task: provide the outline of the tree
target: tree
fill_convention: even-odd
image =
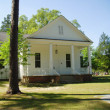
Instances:
[[[25,32],[27,33],[25,34],[31,34],[37,31],[38,29],[38,23],[35,21],[37,21],[33,16],[28,22],[28,24],[27,28]]]
[[[86,67],[88,66],[88,50],[86,46],[85,48],[81,50],[81,54],[83,55],[83,66]],[[91,56],[91,60],[93,56],[93,52],[94,50],[92,46],[90,46]]]
[[[71,23],[77,28],[80,28],[81,26],[75,18]]]
[[[25,34],[28,26],[28,19],[25,15],[21,15],[19,18],[19,29],[23,32],[21,33]]]
[[[43,27],[44,26],[55,19],[59,16],[60,16],[61,13],[57,10],[50,10],[47,8],[42,8],[39,10],[37,10],[37,14],[36,15],[32,15],[34,16],[32,17],[36,19],[38,24],[39,24],[39,28]]]
[[[21,30],[19,28],[18,33],[18,63],[23,65],[27,65],[27,59],[29,55],[28,52],[29,54],[28,50],[29,52],[29,46],[27,41],[26,38],[24,38]],[[0,50],[0,60],[3,60],[2,65],[4,66],[9,65],[9,59],[10,45],[10,31],[11,30],[7,31],[8,37],[6,40],[7,41],[1,42],[0,43],[1,43]]]
[[[6,32],[8,29],[9,28],[11,27],[11,15],[9,14],[8,13],[7,17],[4,17],[4,21],[2,21],[2,25],[0,31],[2,32]]]
[[[38,14],[33,15],[31,19],[29,21],[28,18],[24,15],[20,16],[19,21],[19,28],[22,30],[23,34],[31,34],[37,31],[39,30],[37,29],[39,29],[46,25],[50,22],[57,18],[59,15],[60,17],[60,12],[57,10],[50,10],[47,8],[42,8],[38,10],[37,13]]]
[[[99,60],[97,54],[97,50],[95,49],[91,46],[90,45],[91,57],[92,68],[94,71],[94,72],[98,69],[100,65]],[[81,52],[83,55],[83,66],[88,66],[88,52],[87,48],[84,48]]]
[[[100,59],[98,58],[98,54],[97,49],[92,49],[92,55],[91,59],[92,63],[92,69],[94,70],[94,74],[96,70],[97,71],[99,69],[100,65]]]
[[[100,69],[101,69],[107,72],[110,70],[110,37],[104,33],[100,36],[99,43],[99,44],[97,48],[98,52],[98,56],[100,60],[101,65],[100,63]]]
[[[85,67],[88,66],[88,53],[87,48],[83,48],[85,49],[81,50],[81,54],[83,55],[83,60],[82,58],[83,64],[81,64]]]
[[[20,88],[19,90],[18,79],[18,23],[19,9],[19,0],[12,0],[12,10],[11,21],[11,25],[10,40],[10,69],[9,84],[9,88],[7,92],[9,94],[16,94],[21,93]]]

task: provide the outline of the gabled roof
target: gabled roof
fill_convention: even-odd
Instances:
[[[0,41],[5,41],[8,36],[6,32],[0,32]]]
[[[41,33],[43,29],[50,27],[48,26],[55,22],[59,20],[63,20],[67,25],[68,23],[68,27],[69,25],[73,31],[74,30],[78,32],[81,36],[81,37],[85,39],[89,42],[93,43],[93,41],[89,39],[86,35],[76,28],[71,22],[67,20],[64,16],[60,15],[59,17],[54,20],[43,27],[34,33],[29,36],[28,38],[31,39],[35,39],[33,38],[38,39],[40,39],[40,37],[35,37],[36,35]],[[58,39],[61,40],[63,39]],[[45,37],[44,39],[46,39]],[[63,40],[65,40],[64,38]],[[47,39],[48,39],[48,38],[47,37]]]
[[[8,37],[7,32],[0,32],[0,41],[5,41],[7,38]],[[26,34],[22,36],[25,38],[29,37],[29,34]]]

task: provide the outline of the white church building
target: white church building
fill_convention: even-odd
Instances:
[[[48,82],[52,81],[57,82],[82,82],[87,80],[87,81],[91,80],[92,76],[91,56],[90,51],[90,46],[93,42],[86,36],[68,21],[64,16],[61,16],[59,17],[42,28],[36,32],[28,36],[27,39],[29,43],[30,47],[30,53],[34,55],[28,57],[28,65],[24,66],[20,65],[20,79],[24,80],[22,81],[27,81],[27,79],[30,83],[35,82]],[[85,48],[86,46],[88,49],[88,66],[86,67],[81,67],[81,61],[80,59],[81,55],[80,53],[81,49]]]

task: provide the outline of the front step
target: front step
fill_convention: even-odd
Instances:
[[[79,82],[79,79],[72,75],[64,75],[60,76],[60,82],[63,83],[68,83],[81,82],[81,79]]]

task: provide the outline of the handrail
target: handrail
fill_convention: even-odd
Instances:
[[[53,73],[54,73],[59,76],[61,75],[54,69],[53,68]]]

